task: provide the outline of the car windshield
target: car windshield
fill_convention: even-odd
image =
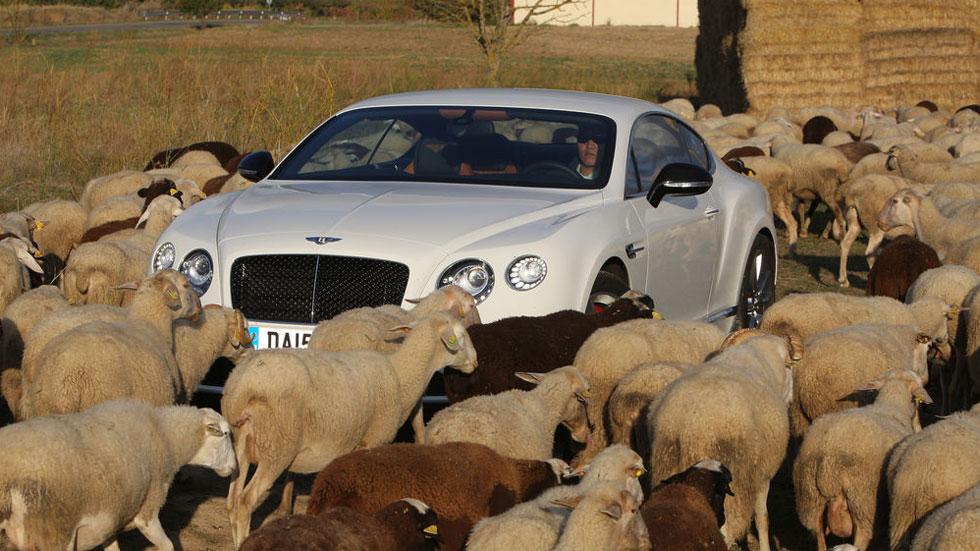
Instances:
[[[389,107],[354,110],[340,115],[323,124],[292,152],[274,172],[270,178],[308,181],[329,180],[415,181],[590,189],[602,188],[608,179],[612,155],[615,126],[611,119],[602,116],[554,110],[471,107]]]

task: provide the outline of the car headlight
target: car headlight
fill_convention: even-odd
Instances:
[[[544,279],[547,273],[547,265],[543,259],[537,256],[531,255],[527,255],[519,258],[512,262],[508,268],[507,273],[507,281],[510,286],[516,290],[523,291],[529,290],[538,286]]]
[[[475,303],[479,304],[486,299],[493,289],[494,281],[493,269],[485,262],[477,259],[467,259],[456,263],[443,272],[440,278],[439,287],[450,285],[458,285],[474,297]]]
[[[188,278],[189,281],[199,295],[203,295],[207,290],[211,282],[213,274],[213,264],[210,256],[205,250],[195,250],[186,256],[180,266],[179,271]]]
[[[175,248],[173,244],[169,242],[164,242],[156,251],[152,260],[152,267],[154,272],[155,272],[172,267],[175,261]]]

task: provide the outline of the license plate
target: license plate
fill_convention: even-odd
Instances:
[[[279,324],[253,321],[249,321],[249,332],[252,338],[252,345],[254,349],[278,348],[305,348],[315,327],[311,325],[291,324]]]

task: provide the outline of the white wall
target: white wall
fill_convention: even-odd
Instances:
[[[697,0],[582,0],[566,6],[557,14],[550,14],[532,18],[539,23],[562,24],[576,24],[582,26],[605,25],[655,25],[672,26],[693,27],[698,26],[698,17]],[[518,19],[520,19],[519,7],[536,4],[539,0],[514,0],[514,4],[518,9]],[[542,0],[542,7],[555,0]]]

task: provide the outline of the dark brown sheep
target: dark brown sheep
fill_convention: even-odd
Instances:
[[[932,247],[913,237],[903,234],[883,247],[876,261],[869,272],[866,289],[866,296],[888,296],[903,302],[911,284],[926,270],[942,266],[936,251]]]
[[[821,144],[826,136],[831,133],[838,130],[836,124],[828,117],[821,115],[810,118],[802,127],[803,135],[802,144]]]
[[[927,100],[922,100],[915,105],[918,107],[924,107],[930,111],[930,112],[934,112],[938,111],[938,106],[934,102]]]
[[[317,551],[351,550],[430,551],[439,548],[438,521],[436,513],[424,503],[414,499],[400,499],[369,515],[343,507],[324,510],[319,516],[295,515],[274,520],[249,535],[242,544],[240,551],[304,550]]]
[[[725,523],[724,510],[725,495],[734,495],[730,490],[731,474],[723,464],[713,460],[704,460],[683,472],[672,476],[655,487],[641,508],[641,514],[647,526],[652,549],[659,551],[726,551],[727,547],[719,528]]]
[[[588,337],[597,329],[632,319],[653,317],[653,300],[639,292],[631,291],[600,312],[584,313],[572,310],[564,310],[541,316],[518,316],[501,319],[490,323],[473,325],[467,331],[479,358],[480,368],[469,374],[451,373],[449,369],[441,375],[449,401],[455,403],[474,396],[492,394],[515,388],[530,390],[535,386],[522,381],[514,375],[518,370],[542,373],[572,364],[578,350]]]
[[[412,444],[393,444],[353,452],[335,459],[316,476],[306,514],[315,515],[334,507],[346,507],[362,512],[374,510],[398,496],[410,495],[427,503],[439,514],[441,534],[444,540],[443,551],[461,550],[473,525],[482,518],[499,514],[519,503],[537,497],[543,490],[558,485],[559,473],[568,467],[554,460],[550,462],[505,458],[484,445],[472,443],[455,442],[436,445]]]
[[[756,156],[767,156],[764,150],[756,146],[741,146],[730,149],[722,158],[722,161],[728,161],[736,158]]]
[[[144,169],[144,171],[153,169],[169,167],[177,159],[181,156],[190,151],[206,151],[215,156],[219,163],[223,166],[231,159],[239,155],[239,151],[233,146],[224,142],[216,141],[209,141],[195,143],[187,146],[158,152],[153,156]]]

